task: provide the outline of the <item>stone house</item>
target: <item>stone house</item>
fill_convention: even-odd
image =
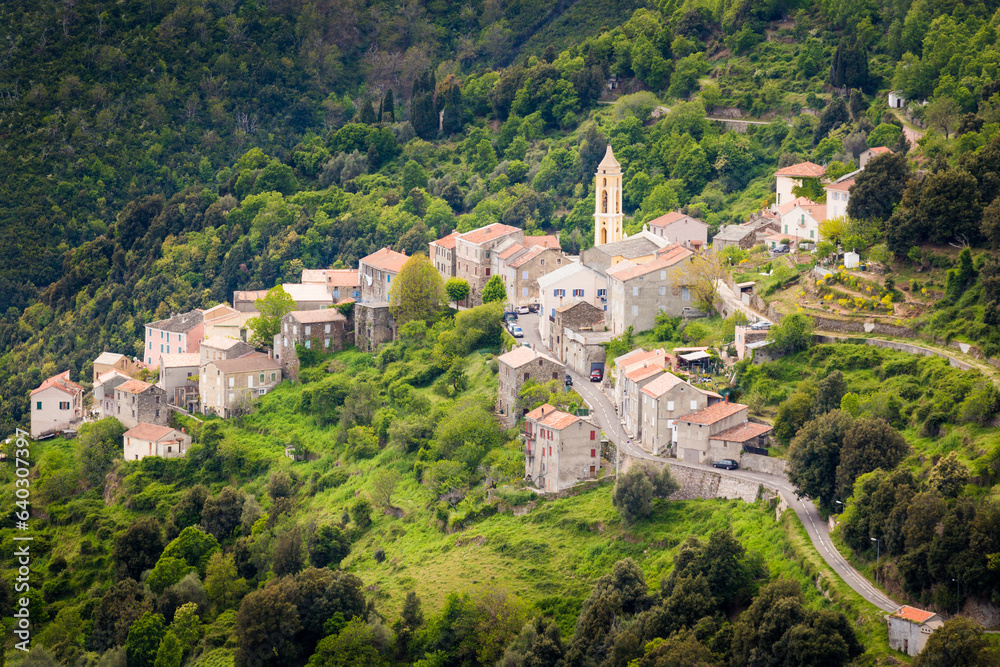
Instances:
[[[292,311],[281,318],[280,332],[275,334],[273,343],[275,359],[280,363],[285,374],[292,379],[297,378],[299,363],[295,346],[300,345],[307,349],[315,349],[326,352],[343,350],[353,339],[353,330],[349,331],[347,318],[335,308],[305,311]]]
[[[574,301],[555,309],[549,330],[549,338],[546,342],[548,347],[560,362],[567,363],[567,342],[566,337],[569,332],[605,332],[605,314],[603,310],[586,301]]]
[[[889,644],[890,648],[914,656],[922,651],[930,635],[943,625],[943,619],[936,613],[904,605],[892,614],[887,615]]]
[[[554,358],[527,347],[519,346],[497,358],[498,364],[499,395],[498,408],[500,420],[506,428],[512,427],[527,411],[520,406],[519,392],[529,379],[541,384],[554,380],[563,380],[565,368]]]
[[[559,491],[585,479],[596,479],[600,464],[600,429],[588,420],[558,410],[547,403],[525,414],[524,446],[525,456],[525,476],[538,488],[550,492]]]
[[[359,260],[359,279],[361,286],[361,302],[369,303],[374,302],[388,302],[392,280],[396,277],[408,258],[404,253],[399,253],[386,247]]]
[[[194,353],[161,355],[160,361],[158,386],[166,392],[167,404],[175,405],[192,412],[197,411],[198,397],[198,387],[197,378],[199,371],[201,353]]]
[[[116,416],[115,388],[133,378],[116,370],[110,370],[98,377],[93,386],[93,409],[100,418]]]
[[[607,344],[612,340],[613,336],[609,331],[592,331],[563,329],[561,349],[565,357],[561,360],[566,364],[567,368],[588,378],[595,365],[603,369],[605,365]]]
[[[80,425],[84,416],[83,405],[84,387],[70,380],[70,371],[68,370],[45,380],[30,393],[31,421],[30,431],[31,437],[36,439],[43,435],[53,434],[63,431],[74,430]]]
[[[204,367],[207,362],[225,359],[231,359],[240,357],[255,351],[253,346],[241,340],[227,337],[216,336],[202,341],[199,359],[199,367]]]
[[[695,251],[702,249],[707,245],[708,235],[708,227],[707,223],[678,211],[673,211],[648,222],[649,231],[662,238],[669,243],[676,243]]]
[[[303,268],[300,279],[300,284],[313,284],[326,285],[326,269],[309,269]]]
[[[249,409],[252,400],[269,392],[282,380],[281,366],[276,360],[265,354],[255,352],[240,357],[207,362],[199,377],[199,388],[203,413],[214,413],[224,418],[228,418],[245,412]]]
[[[256,307],[255,302],[259,299],[264,298],[267,294],[268,290],[236,290],[233,296],[233,308],[241,312],[256,312]]]
[[[456,238],[455,254],[456,276],[466,280],[470,287],[469,306],[482,305],[481,291],[491,276],[493,263],[492,255],[495,249],[511,240],[524,244],[524,233],[522,229],[499,223],[495,223],[463,234]]]
[[[361,289],[359,272],[354,269],[330,269],[324,271],[326,287],[336,305],[348,301],[358,301],[361,297]]]
[[[640,444],[647,451],[656,456],[664,456],[671,453],[676,437],[676,419],[693,411],[701,410],[722,401],[722,397],[715,393],[703,390],[686,382],[672,373],[663,372],[642,387],[639,399],[641,403],[641,423]]]
[[[603,311],[607,310],[607,278],[602,272],[578,262],[569,263],[554,271],[538,278],[540,307],[539,318],[539,330],[542,341],[550,341],[557,309],[579,302],[585,302]]]
[[[647,230],[642,231],[616,242],[595,246],[583,251],[580,256],[580,262],[585,265],[604,274],[611,267],[623,261],[628,260],[638,264],[653,260],[657,251],[669,245],[664,239]]]
[[[655,259],[642,264],[626,261],[621,262],[607,270],[610,301],[612,306],[610,310],[610,329],[614,335],[621,335],[631,325],[636,333],[654,328],[656,324],[656,315],[661,311],[673,316],[682,316],[684,309],[693,307],[690,291],[685,284],[685,260],[693,255],[691,251],[675,243],[655,253]]]
[[[455,253],[456,241],[461,233],[455,231],[442,238],[429,242],[429,259],[442,277],[445,282],[456,275],[456,257]]]
[[[514,307],[540,302],[539,286],[538,279],[560,268],[568,261],[559,249],[542,246],[532,246],[526,247],[514,242],[509,248],[494,254],[494,271],[503,278],[509,303]]]
[[[801,187],[803,180],[808,179],[818,179],[823,177],[826,169],[820,165],[808,161],[779,169],[776,173],[776,201],[774,207],[778,208],[790,202],[796,198],[791,190],[796,187]]]
[[[729,225],[720,230],[712,239],[712,252],[718,252],[727,247],[734,246],[748,250],[763,242],[763,237],[771,233],[778,233],[780,226],[780,218],[776,211],[767,210],[753,214],[748,222],[738,225]]]
[[[131,428],[142,422],[166,426],[169,420],[169,411],[166,391],[160,387],[135,379],[133,379],[120,385],[115,388],[115,417],[127,428]]]
[[[354,328],[354,344],[360,350],[366,352],[375,352],[382,344],[394,341],[396,333],[396,325],[389,308],[389,302],[362,302],[355,304],[353,308]]]
[[[727,446],[717,441],[713,443],[713,437],[733,428],[747,423],[747,406],[726,401],[717,403],[706,408],[685,414],[677,418],[676,457],[685,461],[700,463],[709,463],[724,458],[740,459],[741,449],[733,452]]]
[[[93,362],[93,378],[92,382],[96,383],[99,377],[109,371],[114,370],[131,377],[137,375],[142,369],[141,363],[122,354],[107,351],[100,354]]]
[[[632,364],[633,368],[624,374],[624,385],[622,389],[622,408],[619,413],[624,419],[625,432],[632,438],[641,440],[642,410],[643,405],[641,389],[664,373],[664,367],[655,360],[647,360],[636,368]]]
[[[193,439],[182,429],[178,431],[168,426],[145,423],[140,423],[123,433],[124,453],[125,461],[140,460],[148,456],[158,456],[164,458],[175,458],[184,456]]]
[[[203,311],[197,309],[186,313],[173,315],[167,319],[145,324],[145,344],[144,348],[145,362],[149,367],[158,367],[160,354],[185,353],[198,353],[204,331],[204,322]]]

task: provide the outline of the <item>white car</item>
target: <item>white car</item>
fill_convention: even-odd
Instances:
[[[520,316],[521,315],[529,314],[530,310],[528,306],[527,305],[523,305],[517,308],[517,312]]]
[[[524,334],[520,326],[515,325],[510,329],[511,335],[515,338],[522,338]]]

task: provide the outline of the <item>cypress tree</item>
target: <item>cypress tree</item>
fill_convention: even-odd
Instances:
[[[361,102],[359,110],[359,121],[364,124],[370,125],[376,123],[377,121],[371,100],[368,97]]]
[[[392,89],[389,89],[383,98],[381,111],[380,115],[380,119],[384,121],[386,115],[389,115],[389,122],[395,122],[394,109],[394,95]]]

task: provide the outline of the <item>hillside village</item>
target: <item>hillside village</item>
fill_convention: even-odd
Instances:
[[[807,181],[824,179],[824,168],[808,161],[776,171],[776,202],[741,225],[726,227],[709,240],[707,223],[676,211],[655,218],[634,235],[623,236],[622,171],[609,145],[595,175],[594,245],[576,257],[562,251],[557,236],[526,235],[522,229],[499,223],[430,241],[427,254],[443,281],[458,279],[468,285],[467,296],[454,304],[459,309],[482,305],[485,285],[495,276],[501,279],[511,324],[519,313],[538,312],[538,344],[522,343],[499,357],[497,416],[507,428],[525,420],[525,478],[543,491],[557,491],[597,475],[600,425],[546,406],[530,411],[520,404],[521,391],[527,382],[563,381],[570,371],[596,381],[612,401],[627,438],[652,455],[702,463],[754,461],[754,456],[766,456],[771,425],[748,416],[748,407],[695,384],[705,377],[706,348],[637,350],[606,360],[606,346],[616,335],[653,329],[659,317],[704,318],[692,294],[693,264],[727,248],[766,247],[774,253],[811,251],[822,241],[821,222],[844,216],[851,186],[868,161],[891,151],[881,147],[862,152],[858,169],[821,185],[827,194],[825,205],[794,194]],[[280,285],[295,307],[281,317],[271,345],[251,346],[249,326],[268,291],[236,291],[231,302],[145,324],[144,360],[106,351],[93,361],[92,398],[64,372],[46,380],[32,392],[31,433],[35,439],[75,431],[84,420],[115,416],[127,429],[122,448],[129,461],[148,456],[182,457],[192,437],[169,427],[171,414],[214,414],[225,419],[247,413],[256,398],[298,375],[298,349],[332,352],[352,346],[371,352],[398,336],[389,305],[393,282],[407,262],[407,255],[385,247],[361,259],[357,269],[302,270],[301,282]],[[736,327],[734,363],[767,344],[767,320]],[[535,445],[557,435],[558,444]],[[719,300],[713,305],[725,313],[726,304]]]

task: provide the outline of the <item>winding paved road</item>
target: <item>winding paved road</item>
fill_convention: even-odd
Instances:
[[[573,379],[574,388],[590,405],[591,413],[610,441],[617,444],[626,456],[712,471],[724,475],[750,480],[777,488],[803,524],[815,548],[827,563],[849,586],[870,603],[887,612],[894,612],[901,606],[889,598],[849,564],[837,550],[830,538],[828,525],[821,517],[815,504],[809,500],[797,498],[793,485],[785,477],[745,470],[730,471],[713,468],[707,465],[696,464],[653,456],[627,438],[615,408],[606,394],[587,378],[571,370],[565,369]],[[524,341],[541,351],[549,352],[542,344],[538,328],[538,314],[520,315],[519,322],[525,336]]]

